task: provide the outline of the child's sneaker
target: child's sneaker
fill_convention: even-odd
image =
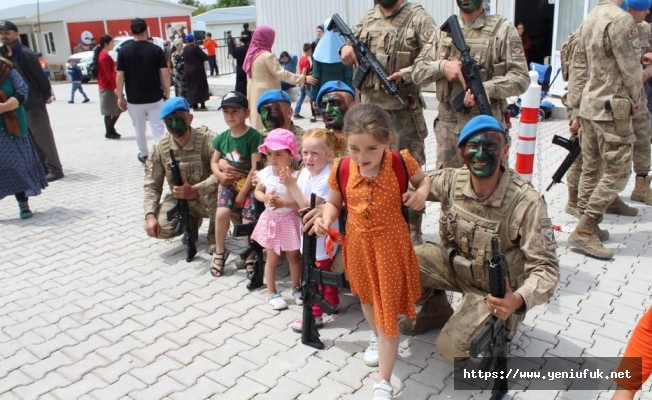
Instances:
[[[295,288],[292,290],[292,294],[296,305],[302,306],[303,304],[303,300],[302,295],[301,288]]]
[[[376,335],[372,333],[369,342],[369,344],[364,354],[364,361],[366,365],[372,367],[376,367],[379,365],[378,344],[378,339]]]
[[[284,309],[288,307],[287,304],[281,296],[281,295],[277,293],[266,299],[271,308],[275,310],[280,310]]]
[[[375,384],[373,388],[373,396],[372,400],[393,400],[393,389],[391,385],[387,380],[383,380],[380,382]]]
[[[292,323],[290,324],[290,328],[294,331],[298,333],[301,333],[303,329],[303,323],[302,319],[297,319]],[[323,317],[315,317],[315,325],[317,329],[322,328],[324,324],[323,321]]]

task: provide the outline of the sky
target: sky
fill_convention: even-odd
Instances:
[[[37,0],[12,0],[14,1],[7,0],[4,0],[0,1],[0,10],[8,8],[11,8],[18,5],[25,4],[35,4]],[[215,0],[200,0],[202,3],[207,4],[215,3]],[[51,1],[54,1],[52,0],[40,0],[40,3]]]

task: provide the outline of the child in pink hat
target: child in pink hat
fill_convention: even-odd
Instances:
[[[266,251],[265,279],[267,287],[267,301],[272,309],[279,310],[287,308],[287,303],[276,290],[275,281],[275,271],[279,261],[281,252],[285,251],[290,267],[290,272],[295,303],[301,305],[300,277],[301,259],[299,250],[301,241],[301,221],[298,212],[299,205],[293,200],[288,200],[285,185],[280,182],[280,171],[286,169],[291,175],[299,175],[291,166],[293,160],[301,160],[295,135],[290,131],[278,128],[268,133],[263,144],[259,146],[259,152],[267,156],[268,166],[257,173],[258,184],[255,190],[255,197],[267,206],[261,215],[250,238],[259,243]]]

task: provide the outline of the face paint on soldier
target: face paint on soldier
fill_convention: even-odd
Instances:
[[[164,122],[168,131],[176,138],[181,138],[189,131],[190,127],[190,114],[182,111],[177,111],[176,113],[169,116],[164,119]]]
[[[268,131],[279,128],[284,127],[286,120],[281,103],[276,102],[266,104],[261,107],[261,112],[260,116],[265,127]]]
[[[322,111],[322,118],[327,129],[342,130],[343,126],[343,121],[345,113],[349,110],[349,105],[343,93],[337,92],[332,92],[322,96],[320,107]]]
[[[382,7],[387,8],[391,8],[400,0],[378,0],[377,3],[378,4]]]
[[[492,176],[496,170],[500,166],[503,150],[503,139],[500,132],[488,131],[484,131],[476,134],[469,139],[463,146],[462,153],[466,166],[472,174],[479,178],[486,178]]]
[[[466,12],[472,12],[477,10],[482,4],[482,0],[456,0],[457,4],[461,11]]]

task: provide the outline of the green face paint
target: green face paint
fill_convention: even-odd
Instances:
[[[175,137],[182,137],[188,130],[188,125],[183,117],[177,115],[173,115],[164,119],[164,122],[168,131]]]
[[[476,10],[481,7],[482,3],[482,0],[456,0],[457,4],[461,11],[468,12],[472,12]]]
[[[389,8],[393,7],[398,1],[399,0],[378,0],[378,5],[379,3],[382,7]]]
[[[480,132],[469,139],[464,145],[462,151],[466,166],[472,174],[479,178],[486,178],[492,176],[500,164],[500,158],[502,150],[500,135],[498,132]]]
[[[332,92],[322,96],[320,107],[322,111],[322,118],[327,129],[342,130],[343,128],[343,121],[345,113],[348,111],[348,105],[342,93],[336,92]]]
[[[260,115],[263,123],[267,131],[282,127],[285,123],[285,118],[283,112],[279,103],[275,102],[273,103],[269,103],[262,106]]]

